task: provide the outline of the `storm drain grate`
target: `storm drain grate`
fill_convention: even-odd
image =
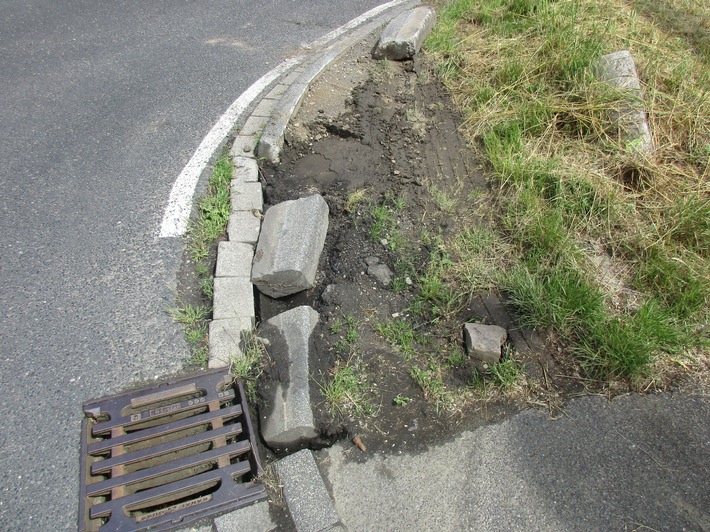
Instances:
[[[220,512],[236,509],[266,498],[265,489],[256,479],[261,472],[254,434],[242,383],[220,369],[87,402],[84,406],[85,418],[82,426],[81,483],[79,529],[83,531],[114,531],[166,530]]]

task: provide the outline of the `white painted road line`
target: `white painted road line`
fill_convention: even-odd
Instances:
[[[162,238],[178,237],[183,235],[186,231],[195,191],[199,178],[217,149],[248,107],[273,82],[304,59],[302,56],[285,61],[263,76],[246,90],[225,112],[202,141],[195,152],[174,183],[167,204],[158,236]],[[336,38],[391,8],[412,0],[394,0],[374,8],[308,45],[309,49],[320,48]]]
[[[250,104],[275,80],[299,62],[301,58],[293,58],[285,61],[270,71],[249,87],[225,112],[202,141],[193,155],[176,180],[171,191],[159,234],[159,238],[175,237],[183,235],[186,230],[192,204],[192,200],[198,180],[215,151]]]

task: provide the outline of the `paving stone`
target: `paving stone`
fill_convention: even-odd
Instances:
[[[304,198],[283,202],[269,208],[265,214],[252,268],[252,281],[262,293],[275,298],[290,295],[314,286],[317,268],[327,232],[329,208],[327,204],[320,194]]]
[[[249,182],[259,182],[259,168],[256,159],[246,156],[235,156],[233,159],[233,181],[237,181],[238,183]]]
[[[373,53],[373,57],[377,59],[402,60],[413,58],[420,48],[424,40],[433,28],[436,18],[434,9],[428,6],[422,6],[401,14],[392,20],[382,33]]]
[[[339,518],[314,458],[311,450],[303,450],[277,461],[276,465],[286,502],[296,528],[298,532],[318,532],[324,530],[332,530],[339,525]]]
[[[629,151],[649,155],[653,153],[654,146],[642,97],[642,90],[633,58],[628,50],[623,50],[602,57],[600,61],[600,78],[614,87],[629,90],[629,97],[621,107],[613,111],[610,118],[616,126]]]
[[[243,125],[239,128],[238,135],[241,136],[257,136],[261,135],[266,124],[267,119],[263,117],[254,116],[250,116]]]
[[[254,320],[250,317],[242,317],[238,318],[222,319],[211,321],[209,325],[209,357],[208,368],[229,367],[232,357],[239,357],[243,355],[240,343],[241,336],[243,332],[247,332],[252,330],[254,326]]]
[[[269,118],[272,114],[278,102],[277,99],[263,98],[260,102],[256,107],[250,116],[257,117]]]
[[[464,333],[467,351],[470,355],[479,360],[486,363],[499,363],[501,356],[501,349],[507,338],[507,332],[504,328],[493,325],[486,325],[478,323],[466,323],[464,327]]]
[[[216,277],[214,281],[213,312],[213,319],[218,320],[222,319],[247,317],[254,321],[255,317],[254,306],[254,297],[253,286],[248,278],[238,277]]]
[[[262,501],[226,514],[215,519],[214,522],[217,532],[270,532],[277,529],[277,524],[273,522],[269,512],[269,503],[266,501]]]
[[[215,273],[215,277],[242,277],[249,278],[251,273],[251,266],[254,253],[254,249],[251,244],[231,241],[221,241],[218,246],[217,259]]]
[[[248,211],[255,210],[262,213],[263,207],[263,191],[260,183],[256,182],[241,182],[233,180],[231,187],[231,202],[232,210],[239,211]]]
[[[242,211],[231,210],[228,225],[228,234],[230,242],[241,242],[256,245],[259,236],[261,225],[260,212]]]
[[[311,403],[310,386],[309,354],[312,348],[311,336],[319,320],[319,314],[309,306],[300,306],[276,316],[260,324],[258,335],[268,341],[268,352],[273,361],[272,378],[263,383],[262,390],[266,400],[262,420],[262,436],[267,444],[278,450],[298,449],[317,437]]]

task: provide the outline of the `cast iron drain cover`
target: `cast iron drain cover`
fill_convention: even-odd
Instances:
[[[167,530],[216,513],[236,509],[266,498],[265,489],[256,479],[261,472],[253,429],[241,381],[230,376],[224,368],[107,397],[84,404],[85,419],[82,425],[81,480],[79,527],[81,531],[116,531]]]

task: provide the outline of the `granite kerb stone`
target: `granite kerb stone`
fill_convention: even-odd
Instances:
[[[383,31],[379,40],[373,52],[373,58],[378,59],[401,60],[413,58],[421,47],[425,39],[431,31],[436,20],[435,10],[429,6],[421,6],[401,14],[392,20]]]
[[[314,286],[318,264],[324,245],[328,227],[329,208],[322,195],[316,194],[301,199],[285,201],[269,208],[265,214],[254,258],[251,279],[255,286],[263,293],[271,297],[278,298],[296,293]]]
[[[318,437],[312,408],[310,392],[310,354],[313,348],[312,336],[320,317],[318,312],[309,306],[300,306],[272,317],[259,325],[258,331],[259,337],[266,340],[268,352],[273,362],[269,378],[264,380],[261,387],[265,399],[262,414],[262,436],[265,442],[274,449],[283,452],[303,448]]]

